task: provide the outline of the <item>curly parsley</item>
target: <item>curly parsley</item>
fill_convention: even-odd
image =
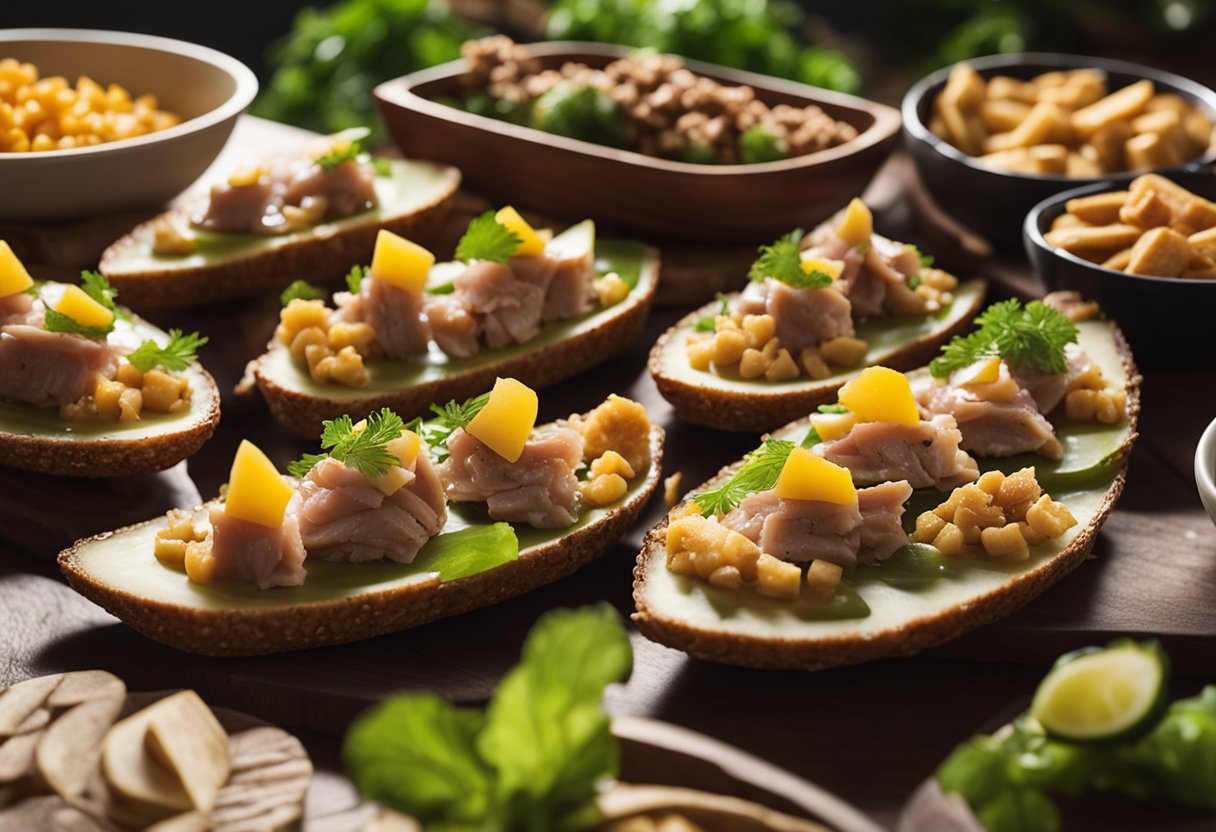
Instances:
[[[749,280],[760,283],[767,278],[771,278],[797,289],[812,288],[822,288],[832,284],[832,276],[816,269],[808,273],[804,270],[801,258],[800,243],[804,232],[800,229],[796,229],[769,245],[759,246],[759,256],[752,265],[749,271]]]
[[[170,329],[168,343],[163,347],[153,340],[145,340],[138,348],[128,355],[127,360],[141,372],[147,372],[158,365],[170,371],[184,371],[195,361],[198,349],[210,340],[196,332],[184,335],[181,329]]]
[[[709,517],[723,515],[736,507],[742,499],[751,494],[773,488],[781,471],[794,446],[794,442],[765,438],[763,446],[749,453],[740,467],[727,482],[715,489],[698,494],[693,498],[703,515]]]
[[[350,416],[345,414],[337,419],[324,421],[320,445],[327,453],[305,455],[288,466],[289,473],[297,477],[303,477],[317,464],[327,458],[332,458],[370,478],[382,476],[393,466],[399,464],[398,458],[388,450],[387,444],[398,438],[406,427],[401,418],[389,408],[384,408],[367,416],[365,429],[357,432]]]
[[[463,262],[474,260],[482,260],[500,263],[505,263],[513,257],[522,244],[522,240],[517,234],[498,222],[493,211],[486,211],[471,222],[467,230],[458,243],[455,254],[456,259]]]
[[[967,336],[957,336],[942,348],[941,354],[930,363],[930,372],[934,378],[946,378],[955,371],[986,357],[998,356],[1014,368],[1036,370],[1048,373],[1063,373],[1068,369],[1064,346],[1077,340],[1077,327],[1063,315],[1039,301],[1033,301],[1024,306],[1015,298],[989,306],[977,319],[978,329]]]

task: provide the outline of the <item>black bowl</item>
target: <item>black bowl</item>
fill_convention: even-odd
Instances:
[[[943,210],[1002,248],[1016,248],[1023,219],[1032,206],[1058,192],[1097,182],[1127,182],[1143,171],[1120,172],[1094,178],[1012,173],[988,167],[932,133],[927,125],[931,104],[944,86],[952,67],[947,67],[926,76],[909,89],[902,102],[903,134],[922,181]],[[1006,75],[1025,80],[1055,69],[1096,68],[1105,71],[1111,91],[1145,78],[1153,82],[1158,93],[1173,92],[1196,104],[1216,123],[1216,91],[1171,73],[1119,60],[1053,53],[1022,53],[982,57],[968,61],[981,76]],[[1216,160],[1216,144],[1204,154],[1174,169],[1192,168]]]
[[[1116,321],[1125,332],[1139,363],[1166,360],[1177,363],[1210,365],[1216,338],[1211,334],[1216,308],[1216,280],[1172,278],[1132,275],[1102,267],[1049,244],[1044,237],[1055,219],[1062,214],[1069,199],[1117,189],[1119,184],[1095,183],[1056,194],[1035,205],[1025,217],[1023,235],[1027,257],[1049,291],[1071,290],[1099,303],[1106,316]],[[1175,172],[1167,174],[1169,179],[1205,198],[1216,200],[1216,175],[1211,172]]]

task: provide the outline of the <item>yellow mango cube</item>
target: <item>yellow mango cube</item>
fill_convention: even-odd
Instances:
[[[538,398],[536,392],[514,378],[497,378],[486,405],[468,424],[467,431],[509,462],[517,462],[534,427],[538,411]]]
[[[402,431],[401,435],[387,444],[387,450],[399,459],[401,467],[413,471],[421,446],[421,439],[417,433],[407,429]]]
[[[377,236],[370,271],[372,278],[419,295],[424,289],[428,274],[435,261],[435,256],[425,248],[385,229],[381,229]]]
[[[873,230],[873,218],[870,210],[861,199],[855,197],[849,203],[835,232],[851,247],[863,245],[869,241]]]
[[[371,484],[385,495],[390,497],[407,484],[411,478],[410,472],[401,466],[392,466],[383,475],[369,479]]]
[[[839,400],[855,417],[858,422],[887,422],[899,424],[916,425],[920,420],[920,415],[907,378],[902,373],[885,367],[868,367],[854,379],[843,386],[839,394]]]
[[[521,244],[516,252],[516,256],[535,256],[543,253],[545,246],[545,241],[531,225],[525,221],[515,208],[511,206],[506,206],[498,211],[495,216],[496,222],[516,234],[521,240]]]
[[[55,310],[71,318],[82,326],[106,328],[114,322],[114,313],[91,297],[78,286],[71,285],[67,287],[62,297],[55,305]]]
[[[852,413],[815,413],[810,416],[811,423],[822,440],[826,442],[838,439],[848,434],[856,423],[856,416]]]
[[[1000,378],[1001,358],[993,356],[976,362],[959,370],[954,377],[955,384],[959,386],[968,386],[982,384],[990,384],[995,382]]]
[[[23,292],[30,288],[34,283],[27,270],[14,253],[6,241],[0,239],[0,298],[6,297]]]
[[[243,440],[238,448],[231,468],[224,511],[227,515],[275,529],[282,525],[287,505],[296,490],[285,482],[274,465],[262,451],[247,440]]]
[[[836,260],[814,256],[804,252],[801,258],[801,266],[804,273],[810,274],[814,272],[820,272],[826,274],[833,280],[838,279],[843,271],[844,265],[843,261]]]
[[[857,505],[857,492],[850,473],[847,469],[830,462],[807,449],[796,447],[791,452],[782,469],[775,486],[776,496],[782,499],[819,501],[842,505]]]

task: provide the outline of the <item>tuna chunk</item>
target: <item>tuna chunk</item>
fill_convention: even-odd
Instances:
[[[865,318],[890,314],[902,309],[915,308],[915,294],[907,287],[906,279],[919,271],[919,262],[916,254],[902,243],[894,242],[874,233],[859,270],[847,275],[843,274],[838,282],[852,304],[856,317]]]
[[[539,334],[544,302],[548,282],[541,277],[522,279],[508,266],[487,261],[472,261],[466,269],[454,278],[455,291],[453,297],[471,314],[478,324],[479,335],[490,349],[496,349],[515,343],[524,343]]]
[[[0,328],[0,399],[9,399],[40,406],[57,406],[77,401],[89,391],[92,375],[97,372],[111,379],[118,368],[117,350],[105,340],[96,340],[73,334],[49,332],[38,326],[19,324]]]
[[[1051,424],[1039,411],[1033,396],[1013,380],[1006,365],[1002,363],[998,380],[991,383],[960,386],[951,382],[939,381],[916,390],[921,408],[931,414],[948,414],[953,416],[963,437],[960,447],[982,457],[1005,457],[1028,452],[1037,453],[1049,459],[1061,459],[1063,450]]]
[[[35,306],[35,298],[25,293],[19,293],[0,298],[0,326],[16,324],[27,324],[32,323],[35,316],[41,321],[41,305]]]
[[[453,295],[435,295],[425,297],[425,309],[432,336],[439,348],[447,355],[457,358],[469,358],[480,352],[477,338],[478,322]]]
[[[1074,380],[1092,370],[1094,365],[1088,355],[1077,344],[1068,344],[1065,348],[1067,363],[1066,373],[1053,374],[1034,370],[1011,368],[1011,375],[1018,385],[1031,394],[1040,413],[1047,414],[1055,409],[1073,387]]]
[[[386,559],[404,563],[412,562],[423,545],[443,528],[447,518],[446,498],[436,470],[426,453],[422,453],[404,485],[388,497],[361,473],[331,458],[317,464],[300,484],[299,526],[304,548],[313,559],[357,562]]]
[[[553,264],[553,276],[546,293],[542,317],[544,321],[563,320],[577,317],[591,310],[596,296],[594,285],[596,277],[593,251],[567,252],[550,244],[543,256]]]
[[[770,278],[762,282],[750,283],[736,303],[736,310],[743,314],[771,314],[777,323],[777,336],[782,345],[796,356],[803,349],[840,336],[852,336],[854,332],[850,303],[846,297],[833,286],[814,289],[796,289]]]
[[[325,203],[324,215],[328,217],[344,217],[370,209],[378,203],[375,188],[375,173],[371,166],[347,161],[327,171],[314,164],[297,168],[286,184],[283,200],[284,205],[299,206],[309,199],[323,199]]]
[[[894,482],[858,490],[858,504],[848,506],[819,501],[781,499],[771,490],[750,495],[742,500],[737,508],[722,518],[722,523],[756,543],[763,552],[788,561],[803,562],[820,559],[848,568],[858,564],[882,561],[907,542],[907,536],[902,529],[903,503],[913,490],[906,482]]]
[[[431,329],[424,313],[424,297],[422,293],[411,292],[370,277],[363,279],[360,295],[363,299],[364,320],[375,330],[377,344],[386,356],[399,360],[428,352],[431,336]]]
[[[221,507],[213,506],[210,511],[211,535],[211,554],[215,561],[215,576],[217,580],[253,583],[263,589],[282,586],[297,586],[303,584],[305,577],[304,562],[306,555],[301,539],[299,521],[293,512],[294,498],[281,526],[274,528],[227,515]]]
[[[868,485],[905,479],[913,488],[935,487],[944,491],[978,479],[978,463],[959,447],[963,437],[953,416],[941,413],[914,426],[893,423],[871,422],[857,424],[844,437],[821,444],[818,450],[828,460],[849,470],[856,485]]]
[[[508,462],[467,431],[459,428],[448,440],[449,458],[440,465],[438,471],[449,499],[456,502],[486,502],[490,517],[496,520],[526,523],[538,528],[565,528],[577,521],[579,490],[575,470],[583,460],[583,439],[575,429],[557,426],[535,430],[516,463]]]

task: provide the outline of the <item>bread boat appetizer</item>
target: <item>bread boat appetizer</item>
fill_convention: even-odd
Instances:
[[[857,198],[842,212],[804,237],[799,230],[761,249],[743,292],[726,296],[687,315],[660,338],[650,354],[649,369],[662,395],[672,403],[680,420],[725,430],[757,432],[784,424],[833,399],[836,391],[863,367],[877,364],[905,370],[924,364],[951,337],[964,329],[981,307],[985,288],[979,279],[962,283],[933,264],[913,246],[889,240],[873,232],[871,211]]]
[[[122,680],[105,671],[89,670],[31,678],[0,692],[0,827],[10,830],[74,830],[104,832],[136,830],[236,832],[253,829],[272,831],[298,829],[313,769],[307,753],[295,736],[234,712],[213,712],[194,691],[128,695]]]
[[[163,332],[115,304],[116,292],[99,273],[83,272],[81,285],[34,282],[6,242],[0,240],[0,465],[48,474],[99,477],[149,473],[165,469],[193,454],[211,435],[219,421],[219,396],[214,381],[195,359],[196,349],[207,341],[196,333]]]
[[[597,240],[593,222],[585,221],[554,237],[534,229],[511,207],[476,217],[456,248],[456,262],[438,264],[427,249],[387,231],[379,235],[370,267],[351,270],[348,291],[334,295],[334,309],[319,299],[292,298],[286,305],[270,349],[252,365],[253,374],[276,419],[300,436],[316,436],[322,422],[347,413],[357,419],[386,406],[408,418],[424,413],[431,402],[470,397],[487,388],[497,376],[514,376],[540,389],[613,358],[641,332],[654,297],[659,267],[657,252],[641,244],[622,240]]]
[[[634,521],[659,480],[663,436],[638,404],[612,395],[594,411],[536,427],[537,395],[515,379],[500,379],[490,393],[437,409],[433,420],[405,423],[386,408],[357,423],[347,416],[327,423],[321,441],[326,453],[308,455],[291,466],[293,477],[283,477],[257,448],[245,442],[236,455],[225,496],[191,512],[171,511],[168,516],[80,542],[60,555],[60,566],[76,589],[149,637],[186,651],[212,655],[252,655],[347,642],[403,629],[509,598],[564,576],[604,553]]]
[[[1018,609],[1081,562],[1122,490],[1127,456],[1136,434],[1139,378],[1119,329],[1103,319],[1074,322],[1043,303],[1008,301],[987,309],[975,334],[953,340],[929,369],[905,376],[886,368],[868,368],[840,390],[839,402],[775,432],[762,447],[702,486],[648,534],[635,571],[635,621],[644,635],[702,658],[740,665],[817,669],[919,652]]]
[[[99,269],[135,307],[182,307],[278,292],[297,279],[336,282],[352,263],[366,256],[380,227],[427,240],[439,231],[461,180],[457,169],[421,161],[372,159],[360,146],[367,130],[352,130],[319,140],[300,154],[278,156],[241,167],[213,186],[207,198],[195,205],[167,212],[142,224],[107,248],[101,257]]]

